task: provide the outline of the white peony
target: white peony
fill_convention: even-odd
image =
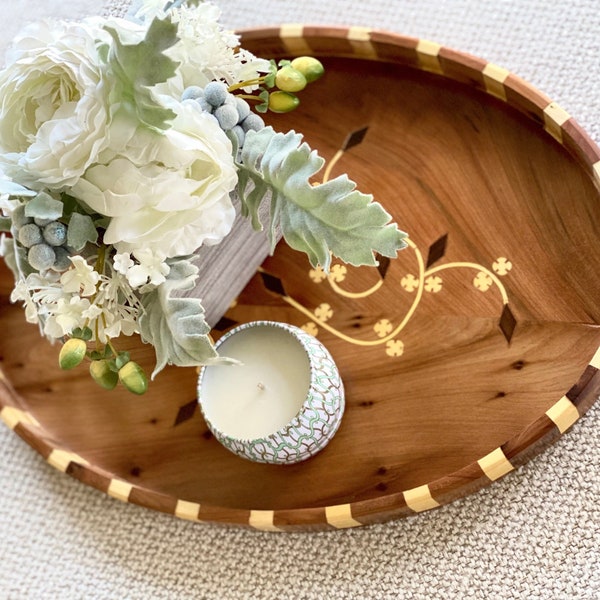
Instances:
[[[118,253],[134,253],[138,250],[149,249],[156,255],[171,257],[191,254],[203,244],[211,245],[220,242],[230,230],[236,215],[229,195],[236,186],[237,178],[230,142],[213,117],[201,111],[194,101],[171,104],[177,113],[173,126],[162,134],[140,131],[122,151],[104,164],[91,166],[70,192],[94,212],[111,218],[104,235],[103,243],[114,245]]]
[[[107,144],[107,131],[110,121],[107,99],[109,88],[104,82],[97,48],[98,40],[110,40],[94,18],[80,23],[57,21],[44,21],[25,28],[15,40],[6,57],[7,66],[0,72],[0,158],[7,172],[21,182],[37,189],[46,188],[59,189],[73,184]]]

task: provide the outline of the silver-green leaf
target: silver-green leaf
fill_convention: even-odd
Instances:
[[[302,136],[294,132],[277,133],[269,126],[257,132],[248,132],[239,160],[238,192],[242,201],[244,214],[250,217],[256,229],[261,227],[258,210],[263,200],[270,197],[271,202],[269,232],[273,244],[278,226],[286,242],[294,249],[305,252],[313,266],[319,265],[328,271],[332,254],[352,265],[377,265],[375,253],[394,258],[398,250],[406,246],[406,234],[400,231],[387,212],[373,197],[357,190],[354,182],[344,175],[319,185],[313,185],[311,179],[323,166],[324,160],[302,140]]]
[[[76,251],[82,250],[88,242],[96,243],[98,236],[98,232],[91,217],[87,215],[83,215],[79,213],[73,213],[70,219],[67,232],[67,244]]]
[[[192,288],[199,270],[190,261],[182,260],[170,265],[171,269],[166,281],[155,289],[142,295],[143,311],[139,319],[139,326],[143,341],[154,346],[156,354],[156,365],[152,375],[152,379],[168,364],[184,367],[233,362],[227,359],[219,357],[209,336],[210,328],[204,317],[205,313],[199,298],[177,297],[172,294]]]
[[[61,217],[63,213],[63,204],[61,201],[57,200],[45,192],[39,192],[36,196],[25,205],[25,215],[29,217],[44,219],[57,219]]]

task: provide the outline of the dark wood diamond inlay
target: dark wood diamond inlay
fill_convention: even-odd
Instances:
[[[264,272],[260,273],[264,284],[267,290],[281,296],[285,296],[287,295],[283,286],[282,282],[279,278]]]
[[[499,326],[504,336],[508,343],[511,341],[517,322],[508,304],[505,304],[499,322]]]
[[[377,269],[382,279],[385,279],[388,270],[391,262],[389,258],[379,255],[377,255],[378,264]]]
[[[426,264],[426,268],[429,268],[431,266],[445,255],[446,248],[448,235],[445,234],[433,243],[429,248],[428,256]]]
[[[180,424],[189,420],[194,416],[197,408],[197,400],[195,399],[180,407],[175,421],[174,426],[180,425]]]
[[[368,130],[368,126],[350,133],[346,139],[342,148],[343,151],[346,151],[355,146],[359,145],[363,140]]]

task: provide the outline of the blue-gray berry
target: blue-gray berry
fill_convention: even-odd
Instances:
[[[67,226],[60,222],[56,221],[52,221],[43,228],[43,237],[46,243],[52,246],[61,246],[67,241]]]
[[[264,128],[265,124],[263,120],[260,116],[255,113],[251,113],[242,121],[241,125],[243,129],[246,133],[251,130],[258,131]]]
[[[250,114],[251,110],[249,104],[243,99],[238,97],[234,97],[235,99],[235,104],[238,114],[238,122],[241,122]]]
[[[14,210],[11,215],[11,219],[14,226],[18,229],[27,224],[32,223],[33,219],[25,215],[25,204],[19,204]]]
[[[241,125],[236,125],[231,129],[232,133],[236,136],[238,144],[238,148],[241,148],[243,146],[245,139],[245,135],[246,135]]]
[[[213,113],[214,107],[203,97],[196,99],[196,101],[203,111],[211,114]]]
[[[18,232],[18,241],[25,247],[29,248],[35,245],[43,242],[42,232],[38,226],[33,223],[23,225]]]
[[[61,247],[54,247],[55,256],[55,260],[52,266],[52,269],[61,272],[65,271],[71,267],[72,263],[70,259],[70,254],[65,248]]]
[[[31,267],[39,271],[43,271],[52,267],[56,259],[56,255],[53,248],[45,244],[41,243],[33,246],[29,249],[27,259]]]
[[[231,129],[237,124],[238,120],[238,112],[235,106],[229,104],[225,104],[217,108],[216,108],[213,114],[217,119],[221,128],[226,131]]]
[[[223,82],[213,81],[206,85],[204,89],[204,96],[207,101],[214,107],[218,107],[222,105],[225,101],[228,94],[227,87]]]
[[[191,99],[195,100],[204,96],[204,89],[199,86],[194,85],[186,88],[183,92],[181,98],[183,100]]]
[[[34,223],[42,228],[53,221],[53,219],[35,217],[34,219]]]

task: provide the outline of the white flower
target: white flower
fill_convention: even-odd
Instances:
[[[54,312],[46,322],[44,329],[44,333],[51,338],[59,338],[70,334],[77,327],[84,327],[86,324],[86,318],[83,314],[90,308],[90,303],[88,299],[77,296],[72,296],[68,301],[64,298],[60,298],[57,303]]]
[[[110,276],[104,275],[99,287],[95,304],[102,312],[96,317],[98,326],[98,340],[105,344],[108,338],[117,338],[122,334],[128,336],[138,333],[137,321],[141,307],[139,299],[134,293],[125,276],[115,271]]]
[[[86,261],[83,257],[77,255],[70,257],[73,267],[63,273],[60,279],[64,293],[76,293],[85,296],[92,296],[96,291],[96,286],[100,279],[100,275]]]
[[[4,162],[7,173],[26,185],[58,189],[74,183],[107,144],[107,130],[110,120],[107,104],[107,98],[110,86],[105,85],[97,49],[99,40],[111,40],[94,19],[79,22],[45,21],[33,24],[23,30],[7,53],[7,67],[0,72],[0,160]]]
[[[150,248],[139,249],[134,251],[134,256],[140,263],[132,266],[127,270],[126,277],[132,288],[137,288],[145,284],[149,283],[157,286],[164,282],[171,268],[165,262],[165,255],[159,252],[153,252]]]
[[[118,253],[114,255],[113,260],[113,267],[115,271],[123,275],[126,275],[128,270],[135,264],[128,252],[123,253]]]
[[[20,279],[16,284],[11,294],[10,299],[11,302],[23,301],[25,309],[25,314],[27,322],[35,324],[39,323],[38,307],[32,297],[26,281]]]
[[[162,135],[155,134],[149,137],[147,132],[141,133],[143,145],[136,136],[131,142],[132,156],[128,156],[128,147],[106,164],[91,167],[72,189],[72,194],[90,207],[93,211],[111,218],[104,235],[104,242],[115,246],[118,253],[132,252],[146,248],[168,257],[191,254],[203,244],[217,244],[230,230],[236,213],[229,197],[237,182],[230,141],[212,116],[202,112],[192,100],[182,103],[172,103],[172,107],[178,111],[173,126]]]
[[[88,321],[92,321],[98,318],[103,312],[101,308],[95,304],[91,304],[89,307],[82,312],[82,316]]]
[[[269,71],[269,61],[257,58],[249,52],[239,49],[239,37],[231,31],[222,28],[219,22],[220,8],[210,3],[202,3],[195,7],[182,6],[170,11],[173,21],[177,23],[179,42],[165,52],[168,56],[179,63],[176,75],[167,82],[156,87],[156,91],[179,98],[184,89],[192,84],[203,87],[212,80],[225,80],[229,85],[254,79],[261,73]],[[250,91],[257,86],[248,86],[245,90]]]

